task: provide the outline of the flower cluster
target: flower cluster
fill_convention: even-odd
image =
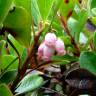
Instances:
[[[38,49],[38,55],[39,59],[46,61],[49,61],[53,55],[54,55],[55,51],[58,53],[56,54],[61,56],[65,54],[65,48],[64,43],[61,39],[57,38],[55,34],[53,33],[47,33],[45,37],[45,39],[43,43],[42,42]]]

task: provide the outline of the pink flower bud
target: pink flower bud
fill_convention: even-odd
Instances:
[[[57,39],[55,34],[53,33],[47,33],[45,37],[45,45],[49,47],[54,47],[55,45],[55,43]]]
[[[43,55],[43,60],[45,61],[49,61],[54,53],[56,51],[54,49],[47,46],[44,46]]]
[[[57,54],[61,56],[65,54],[65,49],[64,42],[60,39],[58,39],[55,44],[55,49],[57,53]]]
[[[38,53],[37,53],[39,58],[41,58],[43,55],[43,50],[45,45],[44,41],[39,47],[38,49]]]

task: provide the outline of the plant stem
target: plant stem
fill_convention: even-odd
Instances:
[[[34,51],[38,43],[39,39],[40,36],[44,28],[43,26],[39,31],[37,35],[36,34],[34,43],[31,48],[30,52],[27,57],[25,63],[24,61],[23,67],[19,70],[21,71],[18,71],[16,78],[13,83],[11,87],[12,92],[14,92],[16,86],[19,82],[24,76],[28,67],[28,66],[31,62],[31,59],[34,55]]]
[[[35,70],[41,67],[42,66],[52,63],[52,61],[46,61],[48,62],[44,62],[38,65],[26,73],[26,75],[34,70]]]
[[[62,16],[58,15],[60,22],[61,20],[61,24],[62,24],[64,29],[67,34],[68,35],[69,35],[71,39],[71,43],[72,43],[76,51],[75,53],[74,51],[74,55],[78,56],[79,58],[80,54],[80,50],[74,39],[70,33],[70,32],[67,26],[67,23]]]

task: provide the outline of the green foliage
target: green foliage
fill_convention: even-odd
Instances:
[[[96,27],[96,17],[92,17],[90,20]]]
[[[72,14],[70,13],[73,12],[74,7],[76,3],[76,0],[68,0],[68,3],[67,0],[62,0],[62,3],[60,7],[60,12],[63,17],[64,15],[65,20],[66,19],[71,16],[68,14]]]
[[[52,56],[52,60],[55,61],[54,64],[62,65],[69,64],[71,62],[72,62],[76,61],[74,62],[78,61],[78,58],[68,55],[63,55],[65,56]]]
[[[93,40],[95,51],[96,49],[96,33],[95,31]]]
[[[1,11],[0,18],[0,28],[1,28],[4,21],[9,11],[12,4],[13,0],[0,0],[0,13]]]
[[[2,41],[0,41],[0,58],[2,54],[2,49],[4,45],[4,42]]]
[[[29,74],[28,75],[24,77],[22,81],[21,81],[17,87],[18,88],[14,91],[18,94],[20,94],[28,92],[33,91],[40,87],[43,83],[43,78],[37,75]]]
[[[16,59],[16,56],[13,56],[13,55],[2,55],[2,57],[1,57],[1,64],[0,64],[0,69],[5,69],[7,66],[9,66],[7,70],[16,69],[18,68],[18,60],[17,60],[11,64],[12,61],[15,59]],[[10,66],[9,66],[10,65]]]
[[[14,0],[15,5],[18,6],[22,6],[24,8],[31,14],[31,0]]]
[[[8,71],[2,74],[2,76],[0,76],[0,82],[8,84],[14,80],[16,76],[16,70],[12,70]],[[6,71],[6,70],[5,69],[5,71]]]
[[[25,48],[22,53],[21,60],[21,62],[23,65],[28,55],[26,48]]]
[[[94,0],[92,0],[91,7],[91,8],[95,8],[96,6],[96,1]]]
[[[17,6],[25,8],[29,15],[28,16],[29,21],[33,20],[32,19],[32,15],[31,12],[32,14],[31,9],[31,4],[32,0],[14,0],[15,7],[16,6]],[[29,23],[31,23],[30,21]]]
[[[12,35],[8,35],[9,40],[11,41],[19,53],[21,57],[22,54],[24,49],[24,46],[20,45],[22,44],[18,42]],[[14,47],[13,49],[11,45],[9,45],[9,49],[11,54],[13,55],[17,55],[15,53],[17,52],[14,52]]]
[[[13,96],[10,90],[7,85],[3,84],[0,84],[0,96]]]
[[[10,91],[10,89],[11,89],[13,93],[18,96],[22,94],[30,96],[37,95],[39,94],[41,96],[46,93],[49,92],[56,95],[67,94],[62,91],[65,90],[67,85],[70,89],[70,84],[62,84],[67,81],[64,75],[68,75],[72,72],[73,73],[74,68],[81,67],[77,69],[78,73],[81,69],[80,68],[87,69],[84,71],[89,71],[92,76],[96,74],[96,19],[96,0],[0,0],[0,85],[0,96],[13,96],[13,95]],[[54,45],[53,51],[55,51],[50,61],[47,61],[39,60],[38,49],[39,45],[43,42],[44,42],[44,38],[47,32],[52,32],[57,35],[55,36],[58,38],[62,39],[64,43],[65,50],[64,48],[63,52],[67,53],[62,56],[57,56],[63,54],[56,54],[58,53],[55,47],[56,42]],[[82,78],[78,78],[83,74],[81,74],[77,76],[71,76],[81,80]],[[73,80],[72,84],[77,84],[75,87],[77,88],[78,86],[77,82],[74,82],[77,80]],[[48,83],[49,86],[43,86],[45,83],[45,85]],[[39,73],[41,75],[35,75]],[[62,76],[63,80],[60,80]],[[87,77],[84,77],[85,81]],[[30,70],[32,70],[32,73],[29,71]],[[72,79],[69,75],[70,80]],[[92,80],[93,84],[94,86],[94,80],[93,82]],[[40,90],[43,88],[45,90]],[[26,73],[30,72],[30,74]],[[89,76],[89,72],[87,75]],[[8,86],[10,86],[9,90]],[[56,91],[60,91],[60,93],[58,92]],[[53,82],[48,82],[51,81]]]
[[[96,75],[96,54],[92,52],[82,52],[80,56],[79,63],[80,61],[80,67],[86,69]]]
[[[42,17],[42,18],[44,21],[47,20],[48,17],[50,13],[50,11],[52,7],[54,0],[37,0],[38,5],[40,13]]]
[[[65,56],[53,56],[52,59],[58,61],[64,60],[69,61],[78,61],[78,58],[68,55],[63,55]]]
[[[88,12],[86,10],[82,10],[79,15],[78,22],[75,28],[75,32],[74,30],[75,34],[75,39],[78,43],[79,40],[80,34],[80,31],[81,33],[83,29],[86,22],[88,18]],[[82,18],[81,19],[81,17],[82,17]]]
[[[95,16],[96,16],[96,8],[94,8],[90,11],[92,11],[92,15]]]
[[[20,7],[16,7],[14,11],[9,13],[5,20],[4,25],[4,27],[8,29],[10,32],[11,30],[11,34],[18,40],[20,40],[18,41],[24,44],[24,45],[29,46],[30,42],[31,32],[31,21],[30,21],[28,12],[23,8]]]
[[[36,24],[37,26],[40,21],[41,17],[40,12],[38,7],[37,0],[31,0],[31,10],[32,18],[35,24]]]

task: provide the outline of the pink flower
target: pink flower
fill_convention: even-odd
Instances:
[[[45,37],[45,45],[49,47],[54,47],[55,45],[55,43],[57,39],[55,34],[53,33],[47,33]]]
[[[45,61],[49,61],[54,53],[55,52],[54,48],[51,48],[47,46],[44,46],[43,55],[43,60]]]
[[[57,54],[61,56],[65,54],[65,49],[64,42],[60,39],[58,39],[55,44],[55,49],[57,53]]]
[[[43,54],[43,50],[44,50],[45,43],[44,42],[42,43],[41,44],[38,49],[38,53],[37,53],[39,58],[42,58]]]

